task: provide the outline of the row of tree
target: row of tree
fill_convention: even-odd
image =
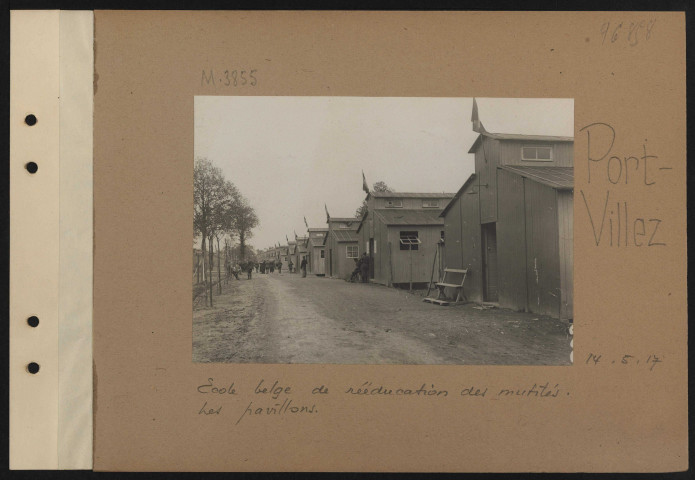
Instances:
[[[220,240],[225,240],[227,245],[233,238],[238,238],[239,244],[239,256],[242,262],[246,259],[246,243],[252,236],[252,230],[260,223],[254,210],[232,182],[225,178],[220,168],[216,166],[207,158],[196,158],[194,165],[194,241],[200,238],[203,257],[203,270],[206,274],[206,282],[209,288],[206,289],[206,302],[212,307],[213,279],[212,267],[215,245],[217,248],[217,254],[220,259]],[[219,260],[217,264],[218,276],[218,289],[221,294],[221,268]]]

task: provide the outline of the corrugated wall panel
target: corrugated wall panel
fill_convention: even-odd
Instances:
[[[530,311],[557,317],[560,309],[560,281],[558,219],[556,190],[524,178],[526,206],[525,204],[526,221],[527,261],[528,302]]]
[[[440,236],[441,226],[389,226],[390,236],[393,247],[394,274],[393,283],[409,283],[411,280],[411,255],[412,257],[412,279],[413,283],[418,283],[429,282],[432,271],[432,265]],[[421,242],[418,250],[400,250],[399,242],[400,236],[400,231],[417,231]]]
[[[355,268],[355,260],[347,257],[347,246],[358,246],[358,257],[362,255],[363,250],[356,240],[355,242],[341,242],[336,244],[336,251],[338,252],[337,265],[338,270],[334,274],[334,276],[339,278],[348,279]]]
[[[384,285],[388,285],[390,280],[389,265],[389,252],[388,239],[386,229],[380,222],[375,222],[375,243],[378,257],[377,270],[375,265],[375,281],[376,281]]]
[[[482,302],[483,298],[483,286],[481,234],[481,230],[478,187],[476,186],[468,189],[462,197],[461,207],[462,256],[462,263],[459,268],[468,268],[468,272],[465,287],[465,291],[469,300],[477,302]]]
[[[526,242],[525,225],[524,192],[523,177],[498,168],[498,211],[497,234],[498,282],[499,303],[501,307],[510,308],[516,310],[527,310]]]
[[[479,180],[480,190],[480,214],[482,223],[493,222],[497,221],[497,197],[496,186],[497,177],[496,172],[499,159],[500,151],[499,141],[484,136],[483,142],[476,153],[476,174],[480,174]]]
[[[445,242],[444,255],[444,263],[445,267],[454,268],[460,268],[463,262],[462,257],[463,251],[462,246],[461,223],[461,198],[458,198],[448,211],[444,219]]]
[[[573,191],[560,191],[558,194],[558,211],[560,268],[562,295],[562,317],[566,319],[573,318]]]

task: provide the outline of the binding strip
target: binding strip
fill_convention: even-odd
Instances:
[[[92,12],[12,11],[11,15],[10,176],[10,469],[91,468],[91,263],[92,241],[91,228],[92,46]],[[75,189],[73,182],[87,179],[86,188]],[[81,78],[85,75],[89,89],[85,90]],[[73,284],[73,272],[81,277]],[[85,47],[89,58],[85,61]]]

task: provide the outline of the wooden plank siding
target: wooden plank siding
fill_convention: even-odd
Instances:
[[[404,284],[411,282],[411,258],[412,260],[412,283],[426,283],[430,281],[434,257],[441,234],[441,226],[394,225],[388,227],[387,241],[392,244],[393,278],[393,283]],[[421,243],[418,250],[400,250],[400,231],[417,231]]]
[[[337,244],[336,251],[338,252],[337,265],[338,271],[334,272],[334,276],[344,279],[348,279],[355,268],[355,261],[351,258],[347,258],[347,246],[358,246],[358,258],[363,253],[357,242],[338,242]]]
[[[498,265],[498,293],[500,306],[521,311],[527,310],[526,259],[526,232],[524,198],[524,177],[497,168],[499,194],[498,195],[497,249]]]
[[[558,210],[557,191],[552,188],[524,178],[525,193],[526,247],[528,298],[529,311],[536,313],[549,315],[557,317],[559,313],[560,299],[560,276]]]
[[[558,198],[559,249],[560,261],[560,277],[562,292],[562,309],[561,314],[563,319],[573,318],[573,191],[558,191]]]
[[[362,251],[357,241],[351,242],[337,242],[333,234],[329,234],[325,251],[327,266],[326,274],[336,278],[348,279],[355,267],[354,259],[347,258],[347,245],[358,245],[358,255],[361,255]]]
[[[387,228],[380,222],[374,222],[374,243],[375,247],[374,264],[374,281],[381,284],[390,286],[390,265],[388,241]]]
[[[488,240],[496,245],[496,272],[490,269],[492,298],[497,298],[500,307],[543,314],[566,319],[573,317],[573,192],[564,186],[550,183],[543,177],[530,179],[521,173],[499,168],[503,166],[573,167],[573,142],[552,138],[544,139],[499,138],[504,134],[489,134],[494,136],[480,135],[469,152],[475,155],[475,174],[463,186],[446,210],[444,228],[445,232],[444,265],[449,268],[468,268],[465,292],[470,301],[482,303],[485,289],[483,266],[484,248],[482,234],[483,227],[489,230]],[[552,146],[551,161],[521,161],[523,146]],[[553,170],[534,169],[533,172]]]
[[[479,188],[476,181],[462,192],[461,196],[455,200],[445,217],[445,243],[444,264],[445,268],[468,269],[464,290],[468,300],[479,303],[483,301],[483,285],[480,212],[479,197]],[[456,293],[448,288],[446,294],[450,297]]]
[[[499,160],[500,150],[500,141],[484,136],[480,146],[475,153],[475,169],[480,187],[480,223],[497,222],[497,165]]]

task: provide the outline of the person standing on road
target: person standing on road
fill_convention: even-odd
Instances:
[[[302,273],[302,278],[306,278],[307,270],[307,262],[306,257],[303,257],[301,262],[300,266]]]
[[[365,253],[363,253],[362,257],[359,264],[360,270],[360,274],[362,283],[368,283],[369,277],[370,264],[370,260],[369,256]]]
[[[239,273],[241,269],[240,268],[238,264],[235,264],[232,268],[232,273],[234,277],[238,280],[239,280]]]
[[[254,266],[253,262],[248,262],[247,266],[246,264],[247,273],[247,277],[250,281],[252,278],[252,274],[254,267]]]
[[[281,261],[278,261],[277,263],[278,273],[281,274],[282,267],[283,265]]]
[[[274,262],[270,262],[270,272],[271,274],[274,273],[275,268],[275,264]]]
[[[289,272],[289,273],[293,273],[293,269],[294,265],[292,261],[290,260],[288,264]]]

